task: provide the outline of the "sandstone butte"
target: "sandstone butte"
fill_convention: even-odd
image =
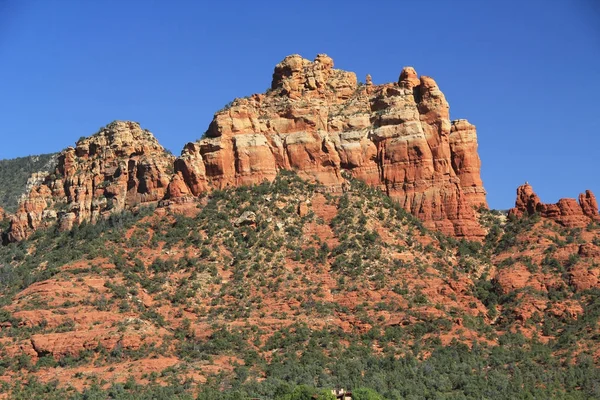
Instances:
[[[22,241],[37,229],[57,222],[63,230],[85,221],[93,222],[106,215],[146,203],[188,201],[210,190],[273,180],[280,169],[294,170],[302,177],[321,184],[333,192],[342,191],[345,183],[344,172],[382,190],[431,228],[456,237],[481,238],[486,233],[478,223],[475,208],[487,205],[481,178],[475,126],[463,119],[450,121],[449,105],[435,81],[431,77],[419,76],[412,67],[403,68],[397,82],[375,85],[368,75],[365,84],[360,84],[355,74],[333,68],[333,59],[320,53],[313,62],[296,55],[288,56],[275,67],[271,87],[266,93],[234,100],[228,107],[217,112],[203,138],[186,145],[178,159],[171,156],[147,130],[132,122],[113,122],[90,137],[81,140],[61,153],[55,171],[34,185],[13,217],[5,241]]]
[[[579,195],[579,201],[572,198],[562,198],[555,204],[548,204],[542,203],[529,184],[526,183],[517,189],[517,198],[515,203],[515,207],[509,210],[509,214],[518,217],[525,215],[532,215],[536,213],[545,218],[551,219],[564,226],[570,228],[587,226],[590,222],[600,222],[600,218],[598,204],[595,196],[589,189]]]

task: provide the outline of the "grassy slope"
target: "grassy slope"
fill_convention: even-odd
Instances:
[[[484,214],[492,233],[485,244],[459,242],[424,230],[420,223],[380,193],[357,182],[341,198],[328,195],[287,173],[271,184],[215,192],[196,205],[175,206],[169,211],[116,216],[101,224],[81,226],[70,232],[39,232],[27,242],[0,248],[2,295],[2,377],[14,383],[36,378],[43,383],[4,387],[15,395],[32,398],[76,396],[79,391],[101,398],[111,389],[113,398],[152,398],[185,398],[186,393],[200,394],[200,398],[304,398],[296,385],[315,387],[371,387],[387,398],[587,398],[600,395],[600,379],[594,354],[600,311],[597,288],[578,292],[570,285],[568,271],[574,261],[566,241],[593,241],[598,239],[598,228],[573,232],[532,220],[510,221],[504,226],[495,214]],[[537,252],[548,252],[547,246],[529,235],[548,235],[556,241],[556,262],[536,266],[566,283],[550,291],[528,287],[507,289],[493,276],[520,263],[535,263]],[[523,305],[532,298],[549,304],[547,311],[523,318]],[[552,313],[566,302],[576,303],[582,311],[576,315]],[[255,223],[234,223],[246,211],[256,214]],[[52,347],[51,339],[70,344],[71,348]],[[76,336],[89,338],[86,346],[71,339]],[[518,256],[533,251],[529,259]]]

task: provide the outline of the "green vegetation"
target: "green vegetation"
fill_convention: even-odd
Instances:
[[[162,343],[136,349],[96,347],[58,358],[42,352],[36,362],[29,356],[10,357],[5,347],[0,346],[0,370],[17,376],[0,388],[16,399],[299,399],[331,399],[330,389],[342,387],[353,391],[356,399],[583,399],[600,397],[600,371],[591,355],[599,334],[600,292],[596,289],[576,291],[570,284],[569,270],[589,262],[579,255],[562,255],[556,249],[576,248],[583,232],[554,227],[551,235],[543,238],[544,259],[519,254],[532,245],[520,239],[540,222],[539,217],[503,220],[501,214],[480,210],[490,233],[483,243],[452,239],[428,230],[387,196],[353,179],[344,193],[335,197],[285,171],[272,183],[214,191],[202,199],[196,214],[154,213],[151,208],[111,216],[95,225],[83,224],[65,233],[52,229],[37,232],[29,240],[0,248],[0,337],[9,345],[39,334],[77,331],[77,323],[67,315],[52,327],[43,322],[31,327],[7,310],[12,303],[26,310],[51,310],[56,317],[75,305],[124,315],[112,327],[120,333],[151,327],[150,336],[160,331]],[[36,371],[60,367],[66,371],[85,365],[106,366],[162,356],[177,357],[179,363],[159,373],[146,374],[144,386],[132,379],[115,384],[90,378],[83,393],[53,382],[44,384],[27,378]],[[503,271],[520,265],[530,274],[551,273],[557,283],[545,291],[527,287],[506,292],[490,271]],[[85,287],[90,276],[104,282],[85,293],[85,300],[16,295],[33,284],[52,278],[67,286]],[[547,302],[548,308],[522,324],[517,313],[525,295]],[[197,385],[188,378],[226,359],[231,360],[231,368],[208,374],[206,384]],[[332,211],[329,217],[311,210],[298,212],[303,202],[318,195]],[[568,298],[583,308],[581,315],[559,314],[551,307]],[[243,213],[253,213],[254,219],[237,222]],[[433,289],[418,281],[428,279],[436,285]],[[545,334],[544,341],[526,331]],[[353,321],[344,328],[338,321]],[[77,268],[61,268],[77,262]],[[456,291],[446,283],[456,283]]]
[[[44,154],[42,155],[22,157],[11,159],[0,160],[0,207],[4,208],[7,212],[15,212],[17,207],[19,198],[25,191],[27,181],[32,173],[40,171],[50,171],[54,167],[53,163],[55,162],[56,154]]]
[[[519,335],[507,334],[501,346],[485,347],[476,344],[470,349],[465,345],[456,343],[436,349],[428,359],[421,360],[410,354],[399,357],[387,352],[380,355],[374,353],[368,340],[355,340],[351,346],[333,356],[327,355],[322,340],[314,338],[328,334],[321,332],[313,332],[303,355],[299,357],[292,351],[283,350],[266,368],[266,378],[259,381],[247,378],[247,368],[238,368],[232,377],[218,376],[201,386],[199,395],[191,395],[195,387],[189,381],[172,377],[170,384],[164,387],[153,385],[141,386],[132,381],[122,384],[113,384],[111,388],[104,390],[95,385],[80,394],[68,389],[58,389],[55,384],[40,384],[33,380],[25,384],[13,384],[13,399],[137,399],[282,399],[331,399],[326,388],[340,387],[355,388],[356,399],[551,399],[590,399],[600,397],[600,372],[589,356],[578,356],[573,362],[556,359],[548,347]],[[11,386],[4,383],[5,390]]]

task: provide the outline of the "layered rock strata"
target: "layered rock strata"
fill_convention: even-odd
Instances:
[[[321,54],[312,62],[297,55],[288,56],[275,67],[271,88],[267,92],[236,100],[215,115],[204,137],[199,141],[187,144],[177,160],[168,155],[149,132],[132,122],[116,122],[61,153],[56,170],[32,188],[12,220],[8,240],[22,240],[36,229],[57,221],[64,230],[83,221],[95,221],[105,213],[119,211],[137,204],[165,199],[176,202],[186,201],[214,189],[272,181],[280,170],[295,170],[301,177],[320,183],[332,191],[341,191],[345,180],[343,172],[381,189],[430,227],[457,237],[479,238],[486,234],[478,223],[474,208],[487,205],[481,178],[475,127],[465,120],[450,121],[448,102],[434,80],[425,76],[419,77],[412,67],[404,68],[397,82],[375,85],[370,77],[365,85],[358,83],[355,73],[334,69],[332,58]]]
[[[11,223],[7,236],[8,241],[18,241],[24,239],[37,229],[46,227],[57,222],[61,229],[69,229],[75,224],[86,222],[95,222],[104,215],[124,210],[140,204],[158,201],[164,197],[171,178],[174,157],[167,153],[150,132],[141,128],[138,123],[117,121],[110,124],[92,136],[79,140],[75,147],[69,147],[60,153],[55,170],[33,185],[29,192],[20,203],[17,211],[11,219]]]
[[[475,127],[464,120],[450,121],[448,102],[434,80],[425,76],[419,77],[412,67],[402,69],[398,82],[374,86],[370,78],[367,85],[359,84],[354,73],[334,69],[332,59],[321,54],[312,62],[297,55],[287,57],[275,67],[271,88],[267,93],[235,100],[230,107],[217,112],[204,138],[196,142],[187,144],[175,164],[175,169],[180,178],[173,193],[183,193],[179,186],[184,181],[192,195],[197,195],[213,188],[259,183],[264,180],[272,180],[280,169],[296,170],[300,176],[330,187],[332,191],[341,189],[343,181],[342,171],[381,189],[398,201],[404,208],[424,221],[427,226],[459,237],[478,237],[484,234],[477,222],[473,208],[487,203],[481,179]]]
[[[585,227],[591,222],[600,222],[600,218],[598,204],[595,196],[589,189],[579,195],[579,201],[573,198],[565,198],[561,199],[555,204],[548,204],[542,203],[530,184],[526,183],[517,189],[517,198],[515,203],[515,207],[509,210],[509,215],[520,217],[524,215],[532,215],[537,213],[543,217],[551,219],[566,227]]]

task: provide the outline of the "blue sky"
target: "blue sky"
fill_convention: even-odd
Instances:
[[[496,1],[381,1],[377,2],[339,1],[160,1],[0,0],[0,159],[57,151],[116,119],[135,120],[154,133],[163,145],[178,155],[185,143],[200,138],[215,112],[232,99],[263,91],[269,86],[274,65],[289,54],[298,53],[311,60],[318,53],[326,53],[334,59],[336,67],[356,72],[361,81],[369,72],[377,84],[396,80],[403,66],[413,65],[419,74],[433,76],[451,104],[451,118],[466,118],[478,127],[482,173],[490,207],[503,209],[513,206],[516,186],[528,180],[543,200],[552,203],[562,197],[575,197],[587,187],[600,195],[600,6],[596,0]]]

